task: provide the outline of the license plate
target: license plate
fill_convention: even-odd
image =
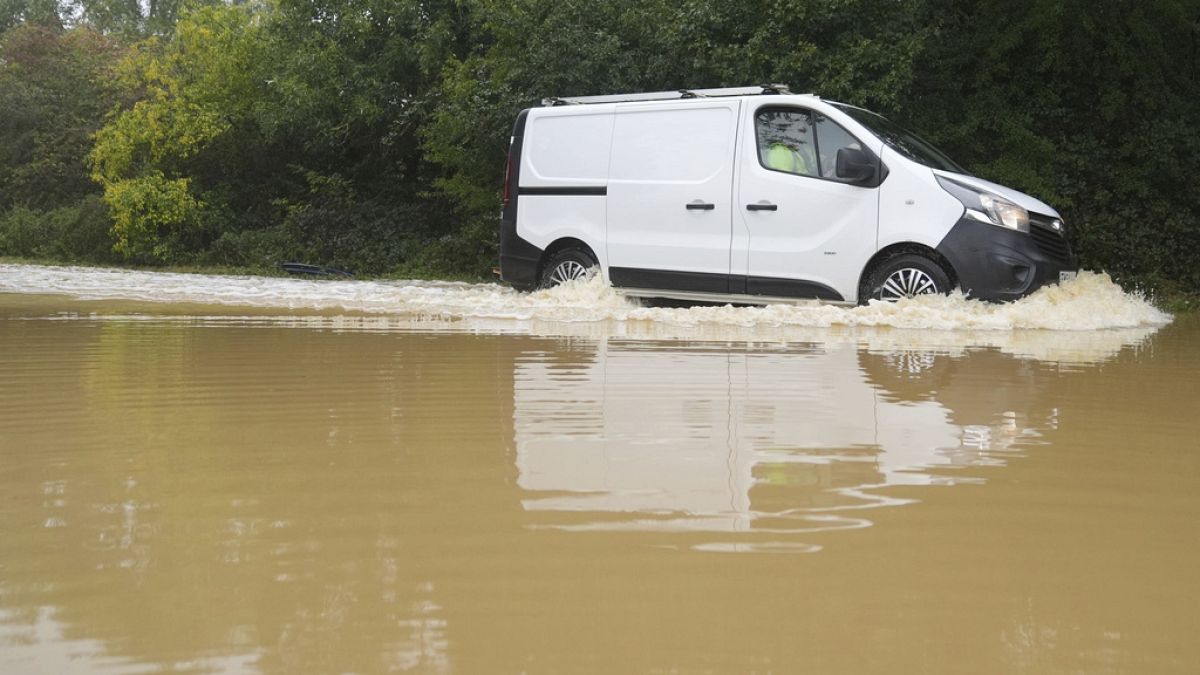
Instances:
[[[1075,279],[1077,275],[1077,271],[1060,271],[1059,276],[1059,282],[1062,283],[1070,281]]]

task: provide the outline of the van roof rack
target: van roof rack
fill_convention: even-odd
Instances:
[[[684,89],[664,91],[608,95],[569,97],[547,97],[542,100],[542,105],[548,107],[566,105],[612,103],[687,99],[698,98],[791,94],[789,87],[783,84],[765,84],[756,86],[702,89]]]

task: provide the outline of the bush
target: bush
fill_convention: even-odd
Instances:
[[[235,267],[245,267],[264,270],[276,268],[279,262],[302,258],[299,253],[297,244],[290,240],[286,232],[278,226],[263,229],[251,230],[229,230],[222,233],[209,249],[196,260],[199,264]]]
[[[50,259],[74,262],[94,262],[107,263],[116,261],[111,234],[111,221],[107,208],[97,196],[89,196],[74,205],[43,211],[17,206],[0,216],[0,255]]]

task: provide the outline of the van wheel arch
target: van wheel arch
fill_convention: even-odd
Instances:
[[[569,237],[556,240],[549,245],[543,252],[539,260],[535,278],[540,281],[544,272],[547,262],[563,251],[571,249],[578,250],[590,257],[594,264],[598,265],[599,261],[593,249],[581,240]]]
[[[873,274],[880,267],[895,257],[908,254],[918,255],[925,258],[939,266],[945,273],[949,280],[951,289],[959,288],[959,278],[953,267],[947,259],[933,248],[914,242],[903,242],[887,246],[876,253],[864,267],[859,280],[857,301],[859,305],[864,305],[870,298],[870,291],[868,287]]]
[[[541,279],[541,273],[546,269],[546,262],[563,251],[570,249],[574,249],[585,252],[596,264],[600,264],[600,259],[592,249],[592,246],[585,245],[582,240],[571,237],[566,237],[552,241],[551,246],[546,246],[546,250],[541,252],[541,258],[538,259],[538,279]]]

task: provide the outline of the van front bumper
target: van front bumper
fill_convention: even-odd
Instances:
[[[961,288],[969,297],[998,302],[1017,300],[1049,284],[1058,283],[1062,272],[1078,271],[1077,257],[1061,234],[1040,223],[1040,218],[1030,224],[1032,232],[1024,233],[962,217],[938,245],[937,250],[952,265]]]

